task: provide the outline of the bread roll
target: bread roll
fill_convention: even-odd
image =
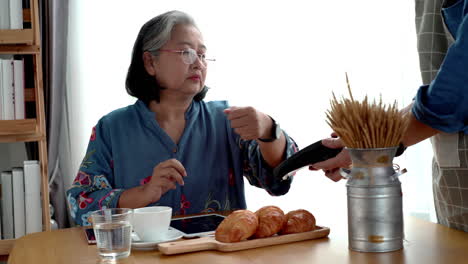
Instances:
[[[306,210],[301,209],[292,211],[286,214],[286,221],[281,231],[281,234],[287,234],[305,232],[314,230],[316,226],[315,225],[316,221],[314,216]]]
[[[255,213],[259,220],[259,224],[254,236],[257,238],[262,238],[271,236],[279,232],[282,228],[286,220],[285,214],[279,207],[273,206],[265,206],[256,211]]]
[[[258,226],[258,219],[256,215],[252,212],[248,210],[237,210],[232,213],[226,218],[222,221],[216,230],[215,235],[215,239],[218,241],[228,243],[237,242],[248,239],[250,237],[254,234]]]

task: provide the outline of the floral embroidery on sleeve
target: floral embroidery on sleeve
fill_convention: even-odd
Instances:
[[[118,206],[118,200],[123,190],[121,189],[114,189],[113,184],[114,173],[111,149],[111,144],[107,142],[108,138],[106,138],[107,133],[101,120],[97,125],[93,127],[87,151],[80,166],[80,169],[71,187],[67,191],[67,198],[70,209],[70,214],[78,225],[90,225],[89,218],[90,212],[104,208],[114,208]]]
[[[105,176],[104,175],[94,176],[94,184],[93,184],[96,189],[102,189],[111,188],[109,183]]]
[[[80,210],[81,209],[85,209],[89,203],[90,205],[94,200],[93,198],[89,197],[88,197],[87,193],[83,191],[83,193],[82,191],[78,197],[79,205]]]
[[[292,181],[293,176],[286,180],[276,179],[273,176],[273,168],[271,168],[263,158],[258,143],[254,140],[245,141],[239,138],[238,139],[238,144],[243,155],[244,162],[243,169],[243,174],[248,180],[250,184],[264,189],[271,195],[282,195],[288,192]],[[284,154],[285,158],[287,159],[297,151],[297,145],[291,137],[290,137],[283,131],[286,141],[286,148]]]
[[[92,150],[88,152],[85,156],[82,162],[80,167],[83,168],[89,168],[94,162],[90,160],[91,156],[96,152],[96,150]]]
[[[96,129],[95,125],[92,129],[92,133],[90,139],[92,141],[94,141],[96,138]]]
[[[81,188],[83,187],[87,187],[91,185],[91,182],[90,175],[89,175],[84,172],[80,170],[74,180],[71,187],[77,187]]]
[[[84,226],[88,226],[92,225],[92,219],[91,215],[92,211],[90,211],[82,215],[81,216],[82,225]]]
[[[121,193],[125,190],[121,189],[114,189],[100,199],[98,203],[99,209],[112,208],[112,204],[115,202],[116,205],[118,201],[113,201],[120,196],[116,194],[120,194]]]
[[[70,214],[72,217],[74,219],[78,210],[78,206],[76,200],[70,195],[72,194],[68,194],[68,197],[67,197],[69,209]]]

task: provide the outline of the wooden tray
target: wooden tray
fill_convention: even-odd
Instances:
[[[327,237],[330,232],[330,228],[318,226],[316,230],[300,233],[284,235],[276,235],[272,237],[248,240],[234,243],[225,243],[217,241],[213,236],[172,242],[162,243],[158,245],[159,251],[164,254],[169,255],[184,253],[207,250],[215,250],[225,252],[237,251],[242,250],[255,248],[275,245],[320,238]]]

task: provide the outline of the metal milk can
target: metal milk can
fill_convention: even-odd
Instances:
[[[351,170],[342,169],[341,173],[347,180],[348,237],[350,249],[363,252],[385,252],[397,250],[403,248],[404,231],[403,226],[402,199],[401,183],[398,178],[402,173],[398,170],[395,170],[392,162],[398,147],[391,148],[349,149],[348,148],[353,165]]]

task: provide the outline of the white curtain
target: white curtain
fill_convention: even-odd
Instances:
[[[194,17],[202,33],[209,52],[217,61],[209,65],[206,84],[211,87],[206,100],[229,100],[231,105],[252,106],[274,117],[302,148],[329,135],[331,131],[325,122],[325,114],[332,94],[347,95],[344,73],[348,72],[354,96],[361,99],[365,95],[377,99],[381,96],[387,104],[396,100],[402,108],[411,101],[421,83],[417,56],[413,1],[404,0],[384,1],[359,0],[353,1],[346,0],[324,1],[315,0],[301,1],[252,1],[248,0],[226,1],[118,1],[114,0],[88,1],[70,1],[68,87],[72,164],[68,182],[72,181],[86,150],[91,130],[99,118],[113,110],[134,103],[135,99],[126,94],[124,83],[134,41],[141,26],[149,19],[161,13],[176,9],[187,12]],[[323,176],[322,172],[312,172],[304,169],[299,171],[288,194],[281,197],[270,197],[265,191],[247,185],[246,190],[249,209],[255,210],[264,205],[275,204],[286,210],[305,208],[324,218],[333,216],[334,210],[346,210],[346,193],[345,182],[334,183]],[[427,219],[432,213],[431,167],[432,151],[427,141],[410,149],[395,162],[408,169],[408,173],[401,177],[404,196],[404,209],[406,214],[418,215]]]

